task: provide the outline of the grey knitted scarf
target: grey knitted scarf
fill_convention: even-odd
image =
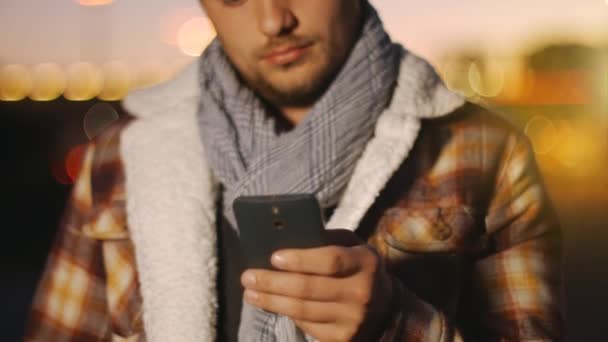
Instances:
[[[364,21],[361,33],[344,65],[327,90],[315,104],[304,120],[290,131],[279,134],[275,130],[276,119],[268,114],[266,107],[253,91],[240,81],[217,39],[212,42],[200,59],[201,100],[198,117],[207,159],[215,175],[224,187],[224,214],[233,227],[237,227],[232,209],[232,203],[239,195],[255,195],[301,193],[315,193],[323,208],[336,205],[366,144],[372,136],[376,119],[389,103],[397,78],[401,47],[391,42],[376,11],[364,0]],[[238,341],[281,341],[292,342],[304,340],[305,336],[297,329],[290,319],[260,310],[243,303]]]

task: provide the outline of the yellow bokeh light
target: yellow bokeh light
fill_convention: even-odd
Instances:
[[[36,66],[32,71],[33,87],[29,96],[32,100],[39,101],[50,101],[59,97],[65,90],[67,83],[66,75],[59,65],[52,63],[44,63]]]
[[[558,144],[552,154],[557,160],[565,166],[571,168],[571,170],[583,175],[588,173],[598,166],[598,164],[605,152],[603,146],[603,136],[602,127],[592,120],[577,119],[569,121],[560,119],[557,123],[559,138]]]
[[[13,64],[4,66],[0,70],[0,100],[5,101],[19,101],[27,97],[32,88],[32,80],[29,69],[22,65]]]
[[[205,17],[194,17],[182,24],[178,31],[177,42],[180,49],[186,55],[195,57],[200,56],[202,52],[215,36],[215,32],[209,19]]]
[[[116,101],[125,97],[128,93],[132,85],[132,77],[129,68],[125,63],[118,61],[113,61],[105,64],[103,67],[104,81],[104,85],[102,90],[98,97],[99,98],[106,101]]]
[[[83,6],[100,6],[107,5],[113,3],[113,0],[77,0],[77,3]]]
[[[498,63],[492,62],[485,62],[483,69],[476,61],[470,64],[468,72],[468,78],[471,88],[480,96],[489,98],[498,96],[503,91],[505,80],[504,70]]]
[[[80,62],[72,65],[68,68],[67,73],[68,79],[66,91],[64,93],[64,97],[69,100],[76,101],[84,101],[89,100],[99,95],[104,86],[103,73],[98,66],[93,64],[84,62]]]
[[[552,151],[558,142],[558,132],[556,127],[552,121],[543,116],[534,116],[527,123],[524,131],[529,138],[536,154],[546,154]]]
[[[475,96],[475,94],[471,88],[466,78],[468,70],[466,68],[465,64],[458,61],[449,61],[444,64],[441,70],[442,77],[447,87],[452,90],[460,93],[468,98]]]
[[[520,98],[524,94],[527,82],[525,61],[521,58],[512,57],[507,59],[501,60],[501,64],[503,69],[504,81],[503,89],[499,96],[506,101],[515,101]]]

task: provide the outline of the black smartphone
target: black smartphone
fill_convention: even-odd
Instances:
[[[314,248],[326,245],[323,216],[319,204],[314,195],[310,194],[291,194],[287,195],[249,196],[240,196],[232,203],[240,235],[240,243],[248,268],[256,268],[273,269],[270,260],[272,253],[279,249],[296,248]]]

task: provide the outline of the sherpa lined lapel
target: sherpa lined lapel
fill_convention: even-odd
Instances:
[[[215,189],[211,176],[203,157],[204,152],[199,135],[196,114],[198,99],[197,69],[194,65],[170,84],[138,93],[127,99],[125,105],[129,111],[142,117],[126,128],[121,137],[121,150],[125,170],[127,201],[127,220],[134,245],[141,292],[143,298],[143,319],[146,338],[150,341],[215,341],[216,299],[215,283],[216,275],[216,240],[214,198]]]
[[[163,85],[134,93],[125,100],[125,107],[138,118],[122,134],[121,151],[125,168],[127,201],[127,220],[134,245],[143,303],[143,319],[146,336],[149,341],[214,341],[217,303],[215,285],[217,271],[215,217],[216,185],[205,159],[196,117],[199,103],[198,69],[195,62],[175,79]],[[464,103],[463,98],[446,89],[426,62],[404,51],[397,88],[390,105],[378,120],[374,137],[368,144],[356,167],[342,200],[328,224],[328,228],[344,228],[355,230],[366,211],[372,204],[388,180],[407,156],[417,137],[420,127],[420,119],[446,115]]]

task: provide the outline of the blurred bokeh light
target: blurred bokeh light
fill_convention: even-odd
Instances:
[[[114,0],[76,0],[78,4],[82,5],[83,6],[101,6],[110,4],[114,2]]]
[[[195,6],[170,8],[164,16],[160,18],[161,41],[170,46],[178,46],[178,32],[184,23],[193,18],[201,16],[201,9],[199,5]]]
[[[53,177],[54,180],[58,183],[62,185],[68,185],[72,183],[72,181],[66,170],[65,165],[63,160],[59,161],[53,161],[51,165],[51,173]]]
[[[505,83],[505,71],[500,64],[490,60],[488,61],[482,66],[477,62],[472,62],[470,65],[468,75],[469,83],[473,91],[477,94],[484,97],[495,97],[503,92]]]
[[[100,133],[105,128],[113,122],[119,119],[119,116],[116,110],[110,105],[106,103],[98,103],[91,107],[87,112],[84,117],[83,124],[83,128],[86,135],[89,139],[92,139]]]
[[[65,169],[70,181],[70,183],[74,183],[79,173],[82,160],[84,153],[86,149],[86,145],[82,144],[83,145],[78,145],[74,147],[70,150],[66,156],[65,161]]]
[[[32,78],[29,69],[22,65],[14,64],[4,66],[0,70],[0,100],[5,101],[19,101],[27,97],[32,88]]]
[[[204,49],[211,41],[215,35],[212,25],[208,18],[204,17],[194,17],[182,24],[178,31],[177,42],[180,49],[183,53],[189,56],[195,57],[200,55]]]
[[[32,74],[33,87],[29,96],[32,100],[39,101],[50,101],[55,99],[62,95],[66,88],[67,80],[65,73],[61,67],[54,63],[44,63],[33,67]]]
[[[533,116],[528,122],[525,127],[524,131],[531,140],[534,150],[538,154],[546,154],[552,151],[558,141],[559,137],[557,129],[552,121],[544,116]]]
[[[124,98],[130,90],[133,83],[133,79],[129,67],[124,62],[118,61],[113,61],[105,64],[103,67],[104,84],[101,92],[98,97],[103,100],[108,101],[115,101]]]
[[[67,71],[68,81],[66,90],[64,94],[64,98],[74,101],[84,101],[89,100],[99,95],[104,85],[104,79],[102,70],[95,64],[84,62],[80,62],[70,66]]]

